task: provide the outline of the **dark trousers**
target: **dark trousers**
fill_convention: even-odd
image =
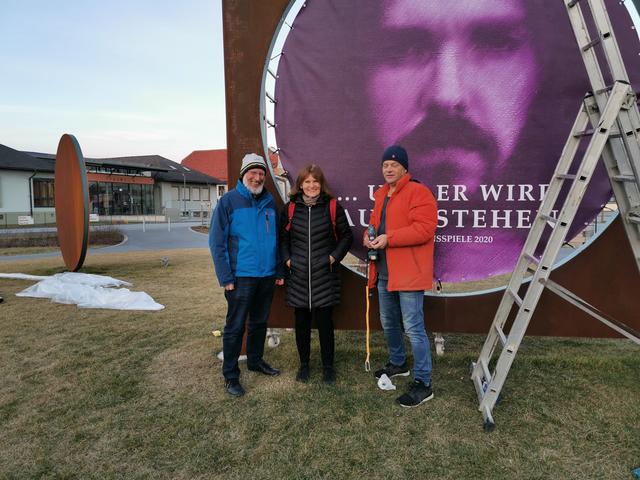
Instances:
[[[225,379],[238,379],[240,375],[238,360],[242,345],[242,341],[246,324],[248,325],[247,346],[247,366],[252,367],[257,366],[262,360],[266,335],[268,317],[275,287],[275,276],[267,277],[236,277],[234,290],[225,290],[225,295],[228,305],[225,328],[223,335],[223,374]]]
[[[310,355],[311,325],[312,319],[315,320],[319,335],[322,363],[324,367],[333,366],[335,345],[333,321],[332,320],[332,307],[323,307],[321,308],[314,308],[311,310],[303,308],[295,308],[295,330],[296,342],[301,364],[309,364]]]

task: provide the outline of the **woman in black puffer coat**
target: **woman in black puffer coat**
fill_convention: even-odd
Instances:
[[[353,238],[344,210],[332,197],[321,169],[316,165],[309,165],[301,170],[290,194],[290,202],[284,206],[279,223],[282,227],[280,242],[281,256],[289,270],[286,286],[286,302],[295,309],[295,326],[296,342],[300,359],[300,366],[296,379],[302,382],[308,381],[310,373],[309,363],[310,353],[311,321],[315,321],[319,334],[323,371],[323,381],[330,384],[335,383],[334,354],[334,331],[332,317],[332,307],[340,302],[339,264],[350,248]],[[332,209],[335,213],[335,225],[332,217]]]

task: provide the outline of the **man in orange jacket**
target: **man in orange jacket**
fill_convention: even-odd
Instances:
[[[394,145],[385,150],[382,159],[382,169],[385,185],[374,193],[375,204],[370,223],[376,228],[377,236],[370,242],[365,232],[364,243],[365,247],[377,250],[378,260],[370,263],[369,288],[378,287],[380,318],[387,342],[390,358],[385,367],[375,372],[376,379],[385,374],[389,377],[410,375],[403,339],[402,326],[410,341],[414,359],[413,378],[408,390],[396,400],[403,407],[417,406],[433,398],[431,379],[432,361],[429,340],[425,329],[423,309],[424,291],[432,287],[434,240],[437,223],[437,208],[435,198],[427,187],[412,178],[408,171],[408,154],[402,146]]]

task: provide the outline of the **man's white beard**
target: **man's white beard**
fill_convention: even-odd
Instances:
[[[250,185],[248,181],[244,178],[243,179],[243,183],[246,188],[253,194],[258,195],[262,193],[264,187],[264,183],[257,187],[254,187]]]

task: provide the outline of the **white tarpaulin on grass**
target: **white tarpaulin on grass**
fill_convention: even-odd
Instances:
[[[131,286],[130,283],[110,277],[90,274],[68,272],[46,277],[34,277],[21,274],[0,274],[0,278],[40,279],[39,282],[15,295],[23,297],[48,298],[55,302],[67,304],[75,304],[81,308],[97,308],[127,310],[162,310],[164,306],[154,301],[152,297],[144,292],[133,292],[126,288],[116,288],[124,286]]]

